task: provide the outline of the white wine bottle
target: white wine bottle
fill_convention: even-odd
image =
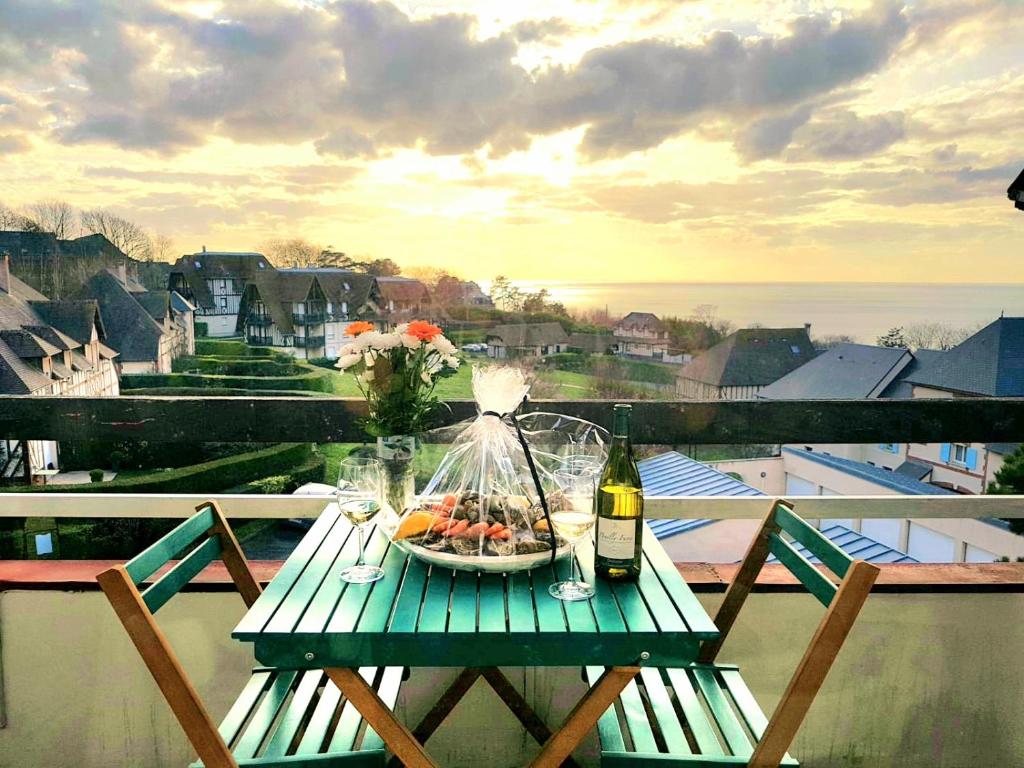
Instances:
[[[632,581],[639,577],[642,560],[643,498],[642,485],[629,436],[631,406],[617,403],[614,408],[614,427],[607,461],[599,481],[597,505],[595,572],[600,577],[615,581]]]

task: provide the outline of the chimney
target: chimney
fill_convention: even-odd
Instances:
[[[809,336],[810,336],[811,330],[811,323],[806,323],[805,321],[804,326],[804,328],[808,335]]]
[[[207,251],[207,247],[204,245],[202,245],[202,253],[206,253]]]
[[[10,293],[10,261],[8,253],[4,253],[0,259],[0,292]]]

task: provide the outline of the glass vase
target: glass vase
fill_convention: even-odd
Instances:
[[[415,480],[414,463],[416,452],[416,437],[412,435],[398,435],[377,438],[377,453],[383,467],[384,481],[384,498],[396,513],[400,514],[411,505],[415,495]]]

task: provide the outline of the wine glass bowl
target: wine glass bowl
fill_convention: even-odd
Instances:
[[[595,522],[594,496],[598,476],[588,465],[578,464],[571,467],[558,470],[554,473],[554,480],[561,494],[560,508],[549,513],[555,534],[567,540],[570,545],[570,578],[565,581],[559,581],[549,587],[549,593],[558,600],[575,601],[588,599],[594,595],[594,588],[579,577],[575,556],[575,545],[590,532]]]
[[[381,463],[375,458],[347,457],[340,464],[336,495],[340,512],[356,529],[358,538],[358,554],[356,563],[344,569],[339,576],[347,583],[369,583],[384,577],[384,570],[376,566],[364,563],[364,527],[374,519],[382,507],[383,475]]]

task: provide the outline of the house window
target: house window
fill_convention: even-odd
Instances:
[[[890,453],[898,453],[898,444],[892,443],[885,443],[883,444],[879,444],[879,449]]]
[[[952,463],[966,465],[967,461],[967,453],[968,449],[965,444],[953,444],[951,452],[951,457]]]
[[[348,310],[347,302],[343,301],[342,303],[341,301],[341,310],[342,314],[347,314]]]
[[[223,310],[227,308],[227,299],[224,295],[219,298],[220,306]]]

